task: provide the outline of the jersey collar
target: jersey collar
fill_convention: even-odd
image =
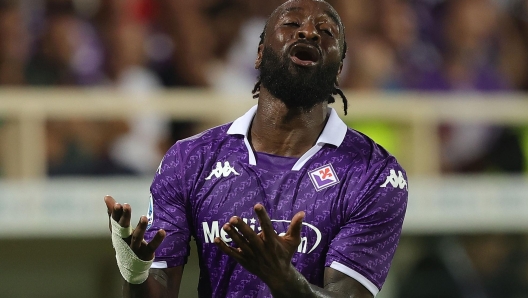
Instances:
[[[297,170],[301,168],[308,159],[316,153],[326,144],[330,144],[339,147],[342,143],[345,137],[347,130],[347,126],[340,118],[335,109],[328,107],[328,111],[330,114],[329,118],[322,132],[317,141],[315,146],[305,153],[294,166],[291,170]],[[248,139],[249,128],[257,110],[257,105],[255,105],[247,112],[242,116],[235,120],[227,131],[227,134],[232,135],[243,135],[245,143],[249,153],[249,163],[252,165],[256,165],[256,161],[253,150],[251,148]]]

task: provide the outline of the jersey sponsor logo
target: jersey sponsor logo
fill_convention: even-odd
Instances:
[[[386,188],[389,183],[392,187],[396,188],[405,189],[407,190],[407,183],[401,171],[398,171],[398,175],[397,175],[395,170],[391,169],[389,173],[390,173],[386,180],[380,187],[382,188]]]
[[[148,221],[147,228],[146,227],[147,231],[152,225],[154,219],[153,210],[153,201],[152,194],[150,194],[149,201],[149,205],[147,213],[147,217]]]
[[[238,175],[240,175],[230,164],[228,161],[225,161],[223,167],[221,162],[217,162],[216,164],[216,168],[213,169],[209,176],[204,179],[206,180],[210,180],[213,176],[217,178],[223,177],[227,177],[231,174]]]
[[[228,243],[233,241],[225,231],[221,227],[218,221],[213,221],[211,222],[202,222],[203,234],[205,243],[212,243],[216,237],[220,237],[224,242]],[[308,231],[312,231],[316,234],[316,239],[314,243],[308,243],[308,237],[301,234],[301,241],[296,252],[301,253],[310,253],[317,248],[321,241],[321,233],[319,229],[315,226],[305,222],[302,222],[302,225],[308,229]],[[249,221],[250,222],[249,227],[258,233],[262,230],[260,226],[256,226],[256,219],[252,217]],[[271,219],[271,222],[291,223],[291,220],[275,220]],[[285,231],[280,233],[275,231],[279,236],[283,236],[287,233]],[[247,224],[249,218],[241,218]]]
[[[309,176],[316,190],[319,191],[339,183],[339,179],[336,174],[331,164],[329,164],[318,168],[309,172]]]

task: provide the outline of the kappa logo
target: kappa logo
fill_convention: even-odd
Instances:
[[[205,178],[205,180],[209,180],[214,176],[217,178],[223,177],[227,177],[232,173],[235,175],[240,175],[229,163],[228,161],[225,161],[223,167],[221,162],[217,162],[216,164],[216,168],[212,170],[212,171],[209,176]]]
[[[329,164],[316,169],[309,172],[309,176],[316,190],[319,191],[339,183],[339,179],[336,174],[331,164]]]
[[[380,187],[384,188],[390,183],[394,188],[407,189],[407,183],[401,171],[398,171],[398,175],[396,175],[396,171],[392,168],[389,173],[391,174],[387,177],[387,178],[384,184],[383,183]]]

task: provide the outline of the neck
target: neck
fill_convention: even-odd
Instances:
[[[320,103],[309,109],[301,109],[289,108],[279,99],[272,96],[265,88],[261,88],[259,98],[257,111],[252,123],[250,131],[250,141],[252,146],[255,151],[278,155],[281,156],[300,157],[314,145],[325,125],[328,117],[327,106],[326,102]]]

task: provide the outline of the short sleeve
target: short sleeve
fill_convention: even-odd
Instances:
[[[375,296],[380,290],[386,278],[399,241],[407,205],[408,195],[407,177],[405,172],[393,157],[389,157],[378,165],[366,173],[357,187],[351,187],[346,199],[350,202],[346,221],[337,234],[331,241],[325,265],[341,272],[353,278],[362,284]]]
[[[150,241],[159,229],[164,229],[167,236],[155,252],[155,258],[152,268],[162,268],[173,267],[185,264],[190,251],[189,246],[191,231],[190,232],[186,211],[184,184],[185,179],[182,172],[182,168],[178,142],[165,155],[158,168],[150,188],[150,203],[148,213],[149,226],[145,236],[146,241]]]

